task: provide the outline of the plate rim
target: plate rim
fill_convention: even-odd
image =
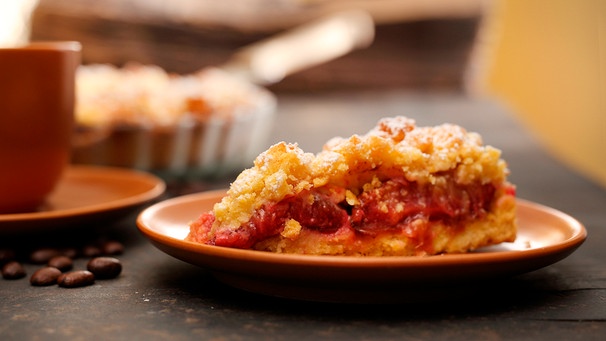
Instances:
[[[2,226],[12,223],[21,223],[52,220],[64,218],[71,218],[88,214],[105,212],[135,206],[147,202],[156,198],[163,194],[166,189],[166,183],[158,177],[152,174],[137,170],[117,167],[81,165],[69,165],[65,173],[64,177],[68,177],[85,173],[108,173],[135,178],[144,179],[149,183],[151,188],[136,194],[114,200],[73,208],[33,212],[4,214],[0,214],[0,231],[3,230]]]
[[[136,220],[137,228],[158,247],[162,244],[175,248],[205,256],[242,260],[248,262],[260,262],[272,264],[282,264],[289,263],[299,265],[341,267],[347,266],[355,268],[375,268],[379,267],[392,268],[401,268],[413,266],[444,266],[474,264],[472,265],[516,261],[531,258],[535,258],[548,254],[552,254],[578,248],[587,239],[587,230],[581,222],[569,215],[554,208],[520,198],[515,198],[519,206],[532,210],[539,210],[567,221],[572,235],[565,240],[545,246],[524,250],[508,250],[492,252],[449,254],[430,256],[391,256],[387,257],[371,256],[357,257],[345,256],[282,254],[253,250],[246,250],[206,245],[183,240],[162,234],[148,227],[145,221],[154,211],[169,206],[176,205],[194,200],[200,200],[226,191],[222,189],[185,195],[169,199],[155,204],[140,212]]]

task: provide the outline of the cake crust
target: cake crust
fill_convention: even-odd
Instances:
[[[483,145],[481,136],[449,123],[433,127],[417,127],[414,120],[400,116],[380,120],[376,126],[365,135],[330,139],[319,154],[306,153],[295,144],[279,142],[257,157],[253,167],[243,171],[231,185],[225,197],[208,212],[192,223],[187,240],[206,244],[254,249],[274,252],[323,255],[385,256],[390,255],[425,255],[466,252],[483,246],[514,241],[516,234],[515,187],[507,182],[508,169],[499,149]]]

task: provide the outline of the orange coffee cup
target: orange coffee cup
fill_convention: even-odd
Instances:
[[[36,211],[41,206],[60,180],[62,174],[69,162],[74,115],[75,89],[75,73],[80,61],[80,43],[67,42],[41,42],[13,48],[0,48],[0,214]]]

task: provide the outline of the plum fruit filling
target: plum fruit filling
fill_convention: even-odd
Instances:
[[[344,189],[314,189],[284,199],[276,203],[266,204],[256,211],[248,222],[234,230],[229,229],[221,230],[207,244],[240,248],[250,248],[258,242],[280,234],[288,220],[296,220],[303,228],[328,234],[333,233],[342,228],[349,228],[360,234],[373,235],[385,232],[404,232],[408,237],[424,239],[420,236],[422,229],[412,227],[421,225],[426,226],[433,221],[441,221],[454,228],[453,233],[467,221],[481,218],[487,214],[494,199],[496,190],[493,184],[481,184],[459,185],[449,181],[442,185],[423,185],[400,178],[396,178],[384,182],[377,186],[370,186],[357,195],[355,200],[345,200]],[[214,215],[210,212],[202,215],[194,224],[201,231],[209,232],[214,221]],[[418,225],[419,220],[427,223]]]

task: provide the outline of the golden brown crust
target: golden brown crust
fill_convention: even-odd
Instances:
[[[496,197],[489,212],[485,217],[466,222],[463,232],[452,233],[453,228],[446,223],[432,223],[432,245],[426,245],[421,249],[405,237],[393,233],[383,233],[370,237],[357,234],[352,238],[353,231],[339,231],[332,236],[333,241],[326,239],[326,235],[313,230],[301,229],[296,221],[288,221],[283,232],[279,235],[257,244],[255,248],[276,252],[324,254],[373,255],[398,255],[431,254],[443,252],[464,252],[481,246],[513,240],[516,232],[515,221],[515,201],[511,193],[506,193],[508,171],[505,163],[500,157],[500,151],[490,146],[484,146],[478,134],[468,132],[458,126],[449,124],[433,127],[417,127],[413,120],[403,117],[382,119],[373,130],[362,136],[355,135],[348,138],[335,138],[329,141],[318,155],[303,152],[296,144],[278,143],[257,157],[253,167],[243,171],[231,186],[223,200],[214,206],[215,223],[209,233],[209,238],[218,231],[228,229],[236,232],[262,205],[278,202],[287,197],[294,196],[305,190],[324,188],[345,188],[341,194],[349,204],[355,203],[358,195],[374,182],[380,182],[403,176],[407,181],[439,187],[453,181],[460,186],[492,184],[496,189]]]
[[[500,159],[500,151],[490,146],[483,146],[480,136],[475,133],[469,133],[459,126],[451,125],[444,125],[436,127],[416,127],[413,120],[402,117],[382,119],[376,127],[363,137],[355,135],[347,139],[335,138],[329,141],[318,155],[303,152],[296,144],[278,143],[257,157],[253,167],[242,172],[231,186],[225,199],[214,208],[218,219],[224,225],[236,227],[249,219],[251,214],[265,202],[270,201],[276,202],[288,195],[294,195],[305,189],[333,184],[349,188],[356,188],[370,181],[376,174],[381,178],[388,178],[395,175],[402,175],[411,181],[435,183],[440,181],[444,173],[450,171],[456,175],[456,182],[463,184],[477,181],[484,183],[505,181],[507,171],[505,162]]]

